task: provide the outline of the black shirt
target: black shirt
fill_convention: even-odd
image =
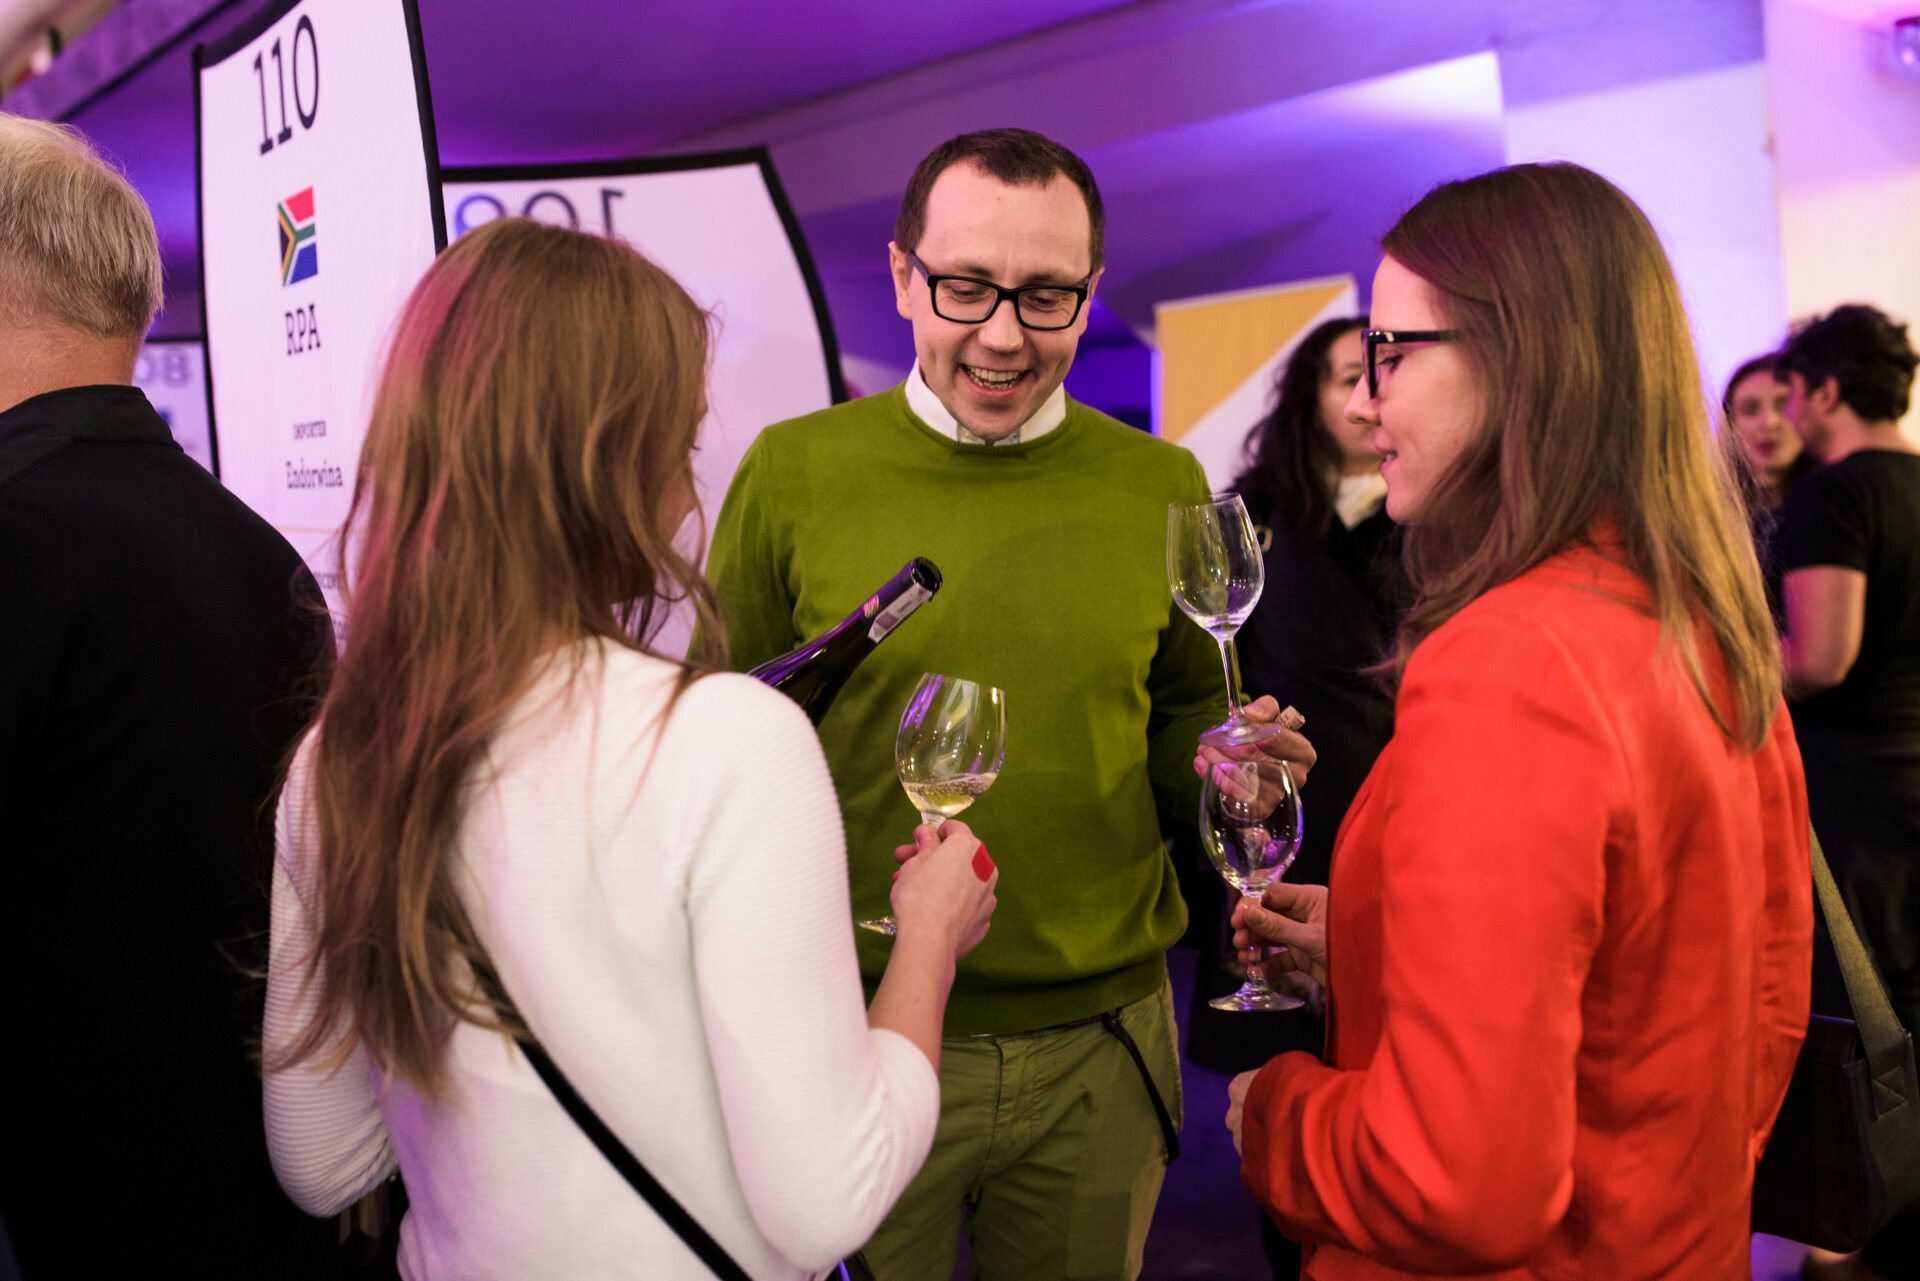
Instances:
[[[1397,528],[1382,509],[1348,529],[1335,515],[1317,538],[1288,532],[1257,494],[1246,494],[1255,519],[1275,524],[1264,559],[1265,584],[1261,598],[1236,640],[1246,696],[1270,695],[1308,718],[1304,731],[1319,755],[1303,794],[1304,832],[1301,848],[1286,881],[1327,885],[1337,833],[1346,811],[1392,732],[1392,700],[1382,682],[1367,670],[1386,656],[1394,625],[1405,602],[1399,574]],[[1303,1012],[1263,1017],[1217,1012],[1198,999],[1189,1010],[1187,1056],[1196,1063],[1225,1074],[1251,1070],[1286,1050],[1321,1050],[1323,1025]],[[1193,917],[1200,924],[1202,996],[1213,996],[1234,986],[1214,969],[1230,950],[1222,924],[1225,888],[1197,852],[1198,866],[1186,885]]]
[[[1382,508],[1349,529],[1335,516],[1319,538],[1303,538],[1276,525],[1265,558],[1265,584],[1260,601],[1236,639],[1247,697],[1270,693],[1284,706],[1292,705],[1308,719],[1304,732],[1319,753],[1308,790],[1302,795],[1307,820],[1301,851],[1286,880],[1326,885],[1338,826],[1392,731],[1392,699],[1381,679],[1367,670],[1386,658],[1399,607],[1396,527]]]
[[[282,762],[307,716],[332,640],[313,581],[286,540],[185,455],[138,389],[119,386],[58,390],[0,413],[0,695],[0,959],[8,984],[7,1049],[0,1059],[6,1138],[0,1145],[0,1207],[25,1277],[139,1276],[181,1270],[198,1277],[278,1277],[308,1223],[280,1194],[267,1162],[256,1064],[275,792]]]
[[[1863,633],[1858,657],[1840,685],[1798,702],[1793,713],[1796,726],[1884,732],[1920,729],[1920,455],[1888,450],[1861,450],[1809,475],[1795,488],[1783,514],[1779,542],[1785,572],[1815,566],[1836,566],[1862,571],[1867,577]]]

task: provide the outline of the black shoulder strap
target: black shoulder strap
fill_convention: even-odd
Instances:
[[[1907,1031],[1902,1027],[1849,914],[1816,835],[1810,832],[1811,859],[1816,893],[1837,958],[1873,1083],[1875,1115],[1880,1115],[1904,1102]]]
[[[752,1281],[749,1276],[724,1249],[654,1177],[589,1106],[531,1033],[514,1037],[530,1065],[569,1116],[628,1183],[721,1281]],[[500,1013],[516,1010],[496,973],[488,966],[477,964],[472,967],[477,981]]]
[[[527,1038],[516,1038],[524,1055],[559,1103],[600,1152],[713,1273],[724,1281],[750,1281],[749,1276],[653,1176],[579,1095],[537,1041]]]

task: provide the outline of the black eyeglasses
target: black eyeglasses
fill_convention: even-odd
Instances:
[[[1371,399],[1378,397],[1377,349],[1380,345],[1448,341],[1458,332],[1454,330],[1399,330],[1365,329],[1362,334],[1365,357],[1367,383]]]
[[[1012,300],[1019,323],[1026,328],[1041,331],[1065,330],[1074,324],[1090,292],[1090,279],[1074,285],[1038,284],[1009,289],[986,280],[965,276],[933,273],[913,252],[903,251],[908,263],[925,278],[932,300],[934,313],[942,319],[962,324],[983,324],[991,318],[1003,301]]]

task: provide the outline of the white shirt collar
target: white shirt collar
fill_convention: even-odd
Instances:
[[[1346,528],[1351,529],[1376,511],[1386,496],[1388,486],[1378,471],[1341,477],[1337,487],[1334,506],[1339,519]]]
[[[931,428],[962,443],[1007,445],[1033,441],[1059,426],[1066,416],[1065,386],[1057,387],[1028,420],[1006,437],[996,442],[985,442],[961,426],[945,406],[926,384],[916,361],[905,382],[905,392],[911,411]]]

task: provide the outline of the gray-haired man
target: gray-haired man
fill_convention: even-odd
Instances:
[[[154,224],[142,199],[72,131],[0,114],[0,968],[9,978],[9,1050],[0,1060],[8,1139],[0,1147],[0,1210],[25,1277],[138,1277],[172,1269],[203,1277],[294,1277],[315,1229],[279,1194],[267,1159],[251,1045],[258,1025],[255,943],[264,938],[272,798],[280,763],[304,717],[298,699],[332,649],[313,581],[284,539],[185,455],[142,393],[128,384],[162,293]]]

